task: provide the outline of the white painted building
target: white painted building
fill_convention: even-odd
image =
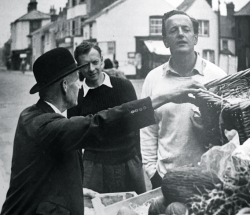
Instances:
[[[109,58],[113,61],[115,59],[119,61],[120,69],[127,75],[135,76],[137,71],[140,67],[138,65],[143,58],[143,53],[137,53],[137,38],[146,38],[153,41],[161,41],[154,44],[155,50],[159,49],[158,45],[164,47],[161,37],[161,19],[164,13],[174,9],[171,5],[164,0],[118,0],[95,15],[91,17],[84,22],[83,35],[83,40],[91,40],[96,39],[103,52],[104,58]],[[147,47],[147,51],[150,52],[149,47]],[[166,50],[166,54],[170,53]]]
[[[31,38],[30,40],[31,33],[40,28],[40,27],[49,23],[51,18],[49,14],[44,13],[37,10],[37,4],[36,0],[30,0],[30,1],[28,5],[28,12],[24,15],[13,22],[11,24],[11,59],[12,69],[16,70],[20,69],[20,64],[23,58],[27,64],[31,65]]]
[[[232,3],[228,3],[227,6],[227,16],[221,16],[220,19],[220,67],[228,74],[232,74],[236,72],[237,72],[238,60],[237,56],[236,56],[235,35],[235,29],[234,8],[234,4]]]
[[[71,40],[71,47],[68,47],[69,50],[73,53],[77,45],[79,45],[82,41],[83,39],[82,24],[85,20],[87,16],[87,11],[86,0],[68,0],[67,14],[67,18],[68,32],[67,34],[68,40]]]
[[[210,5],[212,1],[200,0],[184,0],[182,4],[176,8],[185,12],[189,15],[199,21],[199,30],[198,43],[195,47],[195,50],[204,58],[216,64],[217,65],[219,65],[219,45],[218,22],[218,18],[217,14],[213,11],[211,5]]]
[[[32,33],[32,62],[33,62],[40,56],[44,53],[56,47],[56,39],[55,35],[56,23],[54,22],[52,22],[44,26],[36,31]]]

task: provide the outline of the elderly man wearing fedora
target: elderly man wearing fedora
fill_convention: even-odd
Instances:
[[[127,103],[96,114],[85,117],[73,117],[69,120],[63,116],[64,111],[77,104],[78,90],[79,90],[78,69],[87,65],[77,66],[70,52],[64,48],[56,48],[44,54],[37,59],[33,66],[33,70],[37,83],[30,91],[31,94],[39,92],[40,99],[36,104],[25,109],[21,114],[18,123],[15,136],[12,163],[10,185],[5,202],[2,208],[1,215],[26,215],[43,214],[80,215],[84,214],[82,179],[82,162],[80,152],[81,148],[89,148],[87,143],[91,143],[91,148],[93,145],[106,144],[107,139],[128,133],[132,131],[155,123],[154,114],[155,109],[168,102],[184,102],[188,100],[188,93],[196,93],[201,91],[203,86],[194,81],[190,81],[182,86],[162,95],[147,98]],[[115,128],[116,135],[112,132]]]

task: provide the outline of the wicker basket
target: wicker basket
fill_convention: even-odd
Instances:
[[[206,147],[210,147],[216,145],[222,145],[228,142],[226,137],[224,134],[224,129],[230,130],[233,129],[237,130],[239,134],[241,144],[247,140],[250,136],[250,69],[249,69],[224,77],[224,78],[215,80],[206,84],[205,87],[212,93],[199,93],[196,97],[201,114],[204,126],[205,132],[206,137],[204,141]],[[234,104],[231,101],[237,98],[243,99],[239,102]]]
[[[248,70],[243,71],[230,75],[227,76],[221,79],[217,79],[210,82],[205,85],[206,88],[210,91],[224,98],[233,98],[237,97],[242,98],[250,98],[250,69],[246,69]]]

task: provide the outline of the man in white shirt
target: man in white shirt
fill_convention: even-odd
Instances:
[[[141,146],[143,161],[147,173],[151,181],[153,188],[161,186],[161,181],[167,170],[180,166],[189,165],[198,165],[201,156],[206,150],[199,138],[196,132],[200,133],[200,126],[196,126],[193,119],[194,115],[198,113],[198,108],[192,104],[177,104],[169,103],[159,108],[155,111],[156,119],[157,124],[141,129]],[[158,94],[170,90],[188,80],[192,79],[204,83],[208,82],[214,79],[223,77],[227,74],[218,67],[210,62],[202,58],[193,50],[198,41],[198,21],[188,16],[185,12],[174,10],[164,14],[162,25],[163,42],[167,48],[170,48],[171,56],[168,62],[152,70],[147,76],[143,85],[142,94],[142,98]]]

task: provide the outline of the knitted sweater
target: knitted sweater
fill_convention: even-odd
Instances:
[[[120,105],[137,99],[135,91],[133,86],[130,81],[125,79],[114,77],[110,77],[111,85],[112,83],[113,89],[105,85],[102,85],[94,89],[90,89],[85,97],[83,97],[83,89],[79,90],[78,101],[78,105],[68,110],[68,117],[77,116],[86,116],[90,114],[95,114],[100,111]],[[137,154],[141,158],[140,149],[140,142],[139,129],[138,131],[133,132],[128,135],[119,138],[109,139],[110,143],[108,147],[104,142],[101,146],[97,148],[91,147],[85,148],[83,159],[105,164],[116,164],[128,161],[132,158]],[[114,133],[116,132],[114,129]]]

